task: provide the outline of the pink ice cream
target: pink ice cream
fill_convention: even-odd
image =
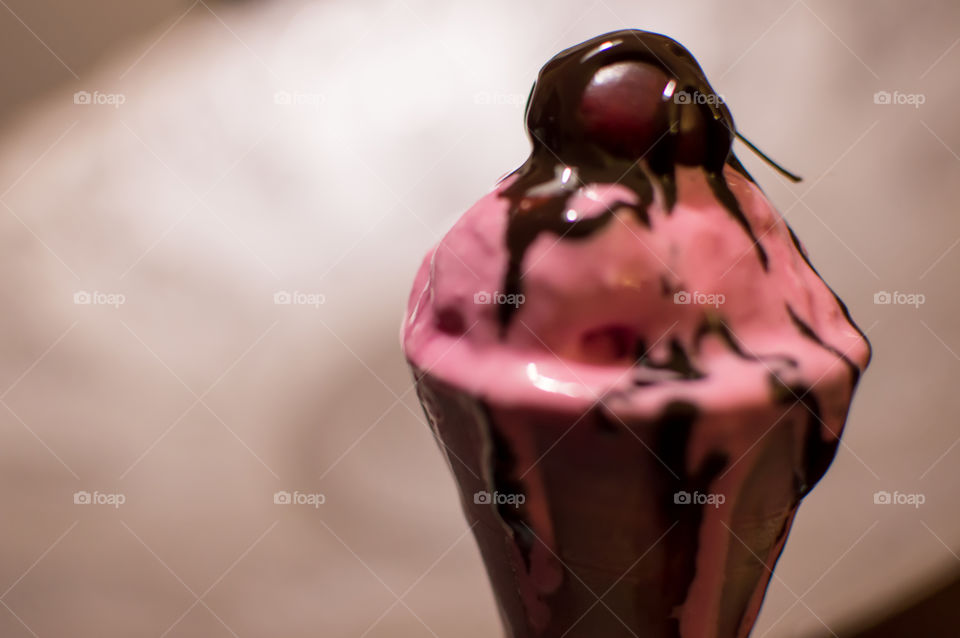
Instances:
[[[635,634],[658,637],[733,638],[749,633],[799,501],[823,475],[835,453],[856,383],[870,356],[869,346],[840,301],[813,270],[799,241],[730,151],[735,128],[723,101],[678,99],[681,94],[717,97],[688,52],[665,36],[625,30],[598,38],[560,54],[542,70],[526,113],[534,149],[529,161],[468,210],[424,260],[416,277],[403,329],[403,349],[414,371],[421,401],[459,482],[467,518],[479,524],[476,530],[509,636],[609,636]],[[486,493],[514,495],[512,504],[474,496]]]
[[[787,384],[816,388],[822,400],[823,417],[837,434],[850,404],[851,373],[866,366],[870,349],[840,303],[807,262],[785,221],[771,206],[758,187],[729,167],[725,177],[770,259],[765,273],[754,253],[751,239],[714,198],[700,169],[683,167],[677,170],[677,203],[668,215],[658,194],[648,210],[650,225],[639,223],[629,210],[613,210],[615,219],[590,238],[566,242],[547,232],[538,237],[525,256],[522,299],[510,300],[502,290],[509,257],[504,241],[510,203],[501,194],[516,178],[512,175],[467,211],[424,260],[413,285],[403,336],[404,351],[415,366],[480,398],[494,398],[505,404],[586,409],[599,399],[614,399],[617,409],[638,417],[652,417],[667,400],[681,399],[718,409],[771,402],[771,373]],[[636,197],[625,187],[612,184],[578,184],[572,169],[573,194],[567,213],[574,219],[590,218],[617,201],[635,202]],[[689,380],[669,371],[637,371],[634,345],[641,340],[649,347],[649,361],[668,361],[672,343],[678,340],[703,378]],[[497,303],[520,302],[509,329],[501,336]],[[635,392],[637,378],[662,381]]]

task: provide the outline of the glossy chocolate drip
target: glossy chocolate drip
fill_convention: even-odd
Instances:
[[[707,179],[711,189],[719,202],[732,214],[735,219],[744,229],[750,238],[759,259],[765,271],[768,269],[768,258],[759,240],[753,232],[751,227],[735,196],[722,173],[708,173]]]
[[[667,405],[656,427],[659,434],[655,454],[677,475],[674,481],[668,481],[669,488],[664,490],[664,500],[675,494],[685,492],[689,494],[709,492],[711,483],[717,478],[727,465],[728,457],[720,452],[711,452],[695,471],[690,471],[687,466],[687,455],[692,432],[700,410],[690,402],[677,401]],[[664,592],[673,607],[682,608],[696,573],[696,562],[699,552],[699,538],[705,505],[697,506],[671,499],[673,503],[669,515],[678,523],[666,539],[669,565],[667,572],[672,576],[664,585]],[[669,632],[672,637],[681,638],[678,618],[671,618]]]
[[[563,169],[552,162],[533,166],[526,179],[520,178],[504,191],[503,195],[511,200],[511,209],[506,241],[510,257],[503,290],[508,294],[522,294],[522,262],[528,248],[542,232],[549,232],[564,240],[575,240],[589,237],[606,225],[618,209],[630,209],[640,223],[649,226],[647,208],[653,199],[653,190],[649,180],[638,165],[627,166],[620,182],[638,195],[638,204],[616,201],[599,215],[585,218],[567,216],[568,204],[582,180],[601,181],[589,169],[585,178],[583,171],[570,171],[566,182],[562,181]],[[509,304],[501,304],[498,310],[502,333],[507,329],[516,307]],[[535,195],[530,192],[535,186],[540,187]]]
[[[696,61],[684,47],[664,35],[634,30],[624,30],[603,35],[560,53],[543,67],[528,99],[526,121],[533,148],[530,157],[514,174],[516,178],[500,195],[510,201],[506,243],[510,255],[502,289],[508,294],[523,293],[523,259],[532,243],[545,231],[561,241],[587,239],[608,225],[618,210],[629,210],[641,224],[650,227],[648,211],[657,186],[669,213],[676,200],[675,168],[680,165],[701,167],[717,202],[723,206],[749,237],[756,256],[765,271],[770,267],[767,254],[726,179],[723,170],[728,165],[752,182],[752,178],[732,151],[732,142],[737,134],[731,113],[710,85]],[[665,127],[661,135],[648,135],[653,141],[640,152],[630,153],[629,143],[617,144],[608,137],[597,138],[586,126],[582,106],[584,95],[601,70],[613,68],[624,63],[647,65],[669,81],[662,104]],[[637,195],[637,203],[616,201],[600,214],[584,218],[568,214],[570,202],[580,186],[596,183],[624,185]],[[697,340],[710,333],[720,336],[730,349],[744,359],[779,362],[795,368],[798,362],[785,355],[753,356],[742,349],[725,326],[709,324],[698,331]],[[841,352],[825,342],[789,307],[790,319],[800,332],[842,359],[850,371],[855,386],[861,370]],[[501,334],[505,335],[519,306],[503,303],[497,308]],[[790,237],[809,267],[816,273],[791,228]],[[850,317],[844,303],[833,294],[849,323],[866,339]],[[691,379],[700,377],[677,370],[681,378]],[[688,102],[670,98],[681,94],[692,97]],[[650,125],[656,133],[659,120],[651,118]],[[652,382],[641,379],[637,385],[647,385]]]
[[[868,349],[868,356],[862,367],[857,369],[856,377],[854,381],[854,386],[858,380],[861,370],[866,368],[872,357],[872,346],[866,335],[853,320],[846,305],[829,285],[825,281],[811,262],[806,252],[799,239],[791,227],[787,225],[790,237],[794,246],[803,259],[805,263],[828,289],[841,310],[847,323],[859,334],[866,345]]]
[[[859,367],[842,352],[837,348],[826,343],[822,340],[810,326],[799,317],[788,303],[786,308],[792,322],[804,336],[810,339],[844,362],[851,374],[851,382],[854,387],[857,383],[861,373]]]
[[[799,498],[805,496],[823,476],[835,456],[839,441],[840,432],[829,432],[823,420],[819,402],[814,392],[808,387],[802,384],[787,384],[777,375],[771,372],[769,380],[775,402],[785,405],[796,403],[802,404],[807,413],[807,424],[804,438],[803,457],[803,468],[796,478],[796,488]]]
[[[485,433],[490,445],[490,463],[492,467],[492,478],[491,493],[526,497],[524,483],[516,478],[518,471],[515,455],[509,443],[498,430],[492,418],[490,408],[482,402],[478,402],[484,416]],[[506,502],[495,504],[499,517],[512,531],[515,544],[523,559],[525,567],[529,571],[531,567],[530,555],[535,541],[532,529],[528,523],[522,505],[516,506]],[[518,468],[521,473],[526,468]]]
[[[585,412],[544,410],[483,400],[415,370],[418,395],[457,479],[466,516],[479,544],[507,631],[514,638],[631,638],[683,638],[696,635],[742,638],[755,619],[771,569],[779,554],[799,500],[822,475],[836,448],[823,439],[817,417],[800,413],[780,420],[774,411],[765,413],[773,428],[757,423],[757,442],[745,457],[721,442],[702,448],[703,434],[713,428],[702,406],[687,400],[670,401],[653,420],[624,418],[598,404]],[[805,387],[784,385],[771,374],[772,389],[786,410],[800,396],[816,415],[821,409]],[[728,510],[676,496],[682,494],[726,494]],[[521,507],[476,499],[479,492],[526,496]],[[731,481],[727,471],[735,457],[739,468],[751,468],[747,479]],[[723,578],[708,592],[702,588],[702,579],[721,569]],[[715,618],[697,615],[716,602]]]
[[[674,373],[673,378],[687,380],[703,379],[705,374],[695,367],[688,353],[681,342],[677,339],[672,339],[670,343],[669,357],[664,361],[660,362],[653,360],[643,340],[637,342],[635,367],[666,371]],[[656,382],[639,377],[635,381],[635,385],[646,386]]]
[[[839,432],[826,432],[829,438],[825,438],[824,430],[829,430],[822,422],[818,403],[815,396],[811,392],[809,401],[803,401],[811,411],[804,444],[804,469],[803,482],[798,487],[798,493],[803,497],[814,487],[825,474],[836,454],[840,441]]]
[[[709,335],[716,335],[734,353],[741,358],[746,360],[784,365],[791,368],[795,368],[799,365],[796,359],[784,354],[761,355],[747,352],[740,344],[727,325],[717,316],[710,316],[699,327],[694,338],[695,344],[698,351],[701,347],[702,340]]]
[[[517,179],[501,195],[511,201],[507,237],[510,260],[503,287],[509,293],[522,293],[522,262],[529,245],[544,231],[565,239],[587,238],[612,220],[612,210],[594,219],[570,222],[564,215],[575,188],[565,188],[546,198],[531,192],[549,183],[560,172],[569,167],[577,172],[577,186],[594,183],[612,183],[626,185],[638,195],[637,217],[648,224],[646,209],[652,200],[652,181],[659,186],[668,212],[676,202],[676,165],[699,166],[704,170],[719,201],[747,232],[765,269],[767,265],[766,256],[730,189],[722,171],[727,164],[751,179],[731,150],[736,128],[729,110],[710,85],[693,56],[676,41],[659,34],[635,30],[624,30],[600,36],[560,53],[543,67],[529,98],[526,123],[533,147],[527,162],[515,172]],[[649,65],[669,81],[659,98],[664,114],[663,131],[658,120],[647,123],[651,128],[646,138],[654,140],[637,148],[610,143],[609,137],[598,138],[594,131],[586,129],[582,108],[585,91],[601,70],[625,62]],[[508,327],[516,307],[504,304],[499,317],[503,331]]]

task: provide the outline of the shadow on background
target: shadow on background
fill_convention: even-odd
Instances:
[[[134,2],[119,0],[87,0],[79,3],[66,0],[4,0],[0,5],[0,75],[3,79],[4,89],[0,94],[0,120],[50,89],[77,79],[117,49],[126,46],[141,46],[140,37],[152,29],[168,29],[173,27],[197,4],[197,0],[141,0]],[[203,0],[213,5],[221,4],[223,0]]]
[[[865,622],[860,627],[839,632],[839,638],[899,638],[912,637],[935,638],[954,638],[960,626],[960,573],[951,573],[949,579],[931,585],[924,593],[920,593],[893,605],[893,610],[888,616],[873,623]]]

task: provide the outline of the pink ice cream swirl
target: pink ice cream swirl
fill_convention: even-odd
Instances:
[[[510,203],[503,193],[517,177],[511,176],[467,211],[425,259],[416,277],[403,330],[403,345],[408,358],[417,368],[481,398],[496,399],[497,403],[586,409],[599,401],[635,417],[653,417],[668,400],[686,400],[710,411],[794,399],[814,390],[826,427],[839,435],[854,384],[869,358],[869,344],[849,319],[846,309],[811,267],[799,242],[756,185],[729,167],[725,175],[770,263],[764,271],[751,238],[715,199],[700,168],[678,168],[676,206],[668,213],[659,192],[646,211],[647,224],[635,214],[636,195],[619,184],[578,184],[575,169],[546,187],[573,191],[564,215],[572,222],[608,217],[605,226],[588,237],[575,239],[542,232],[526,252],[522,266],[523,292],[508,294],[504,285],[509,257],[505,241]],[[505,331],[499,319],[504,304],[513,308]]]
[[[734,121],[689,52],[668,37],[627,30],[605,35],[559,54],[542,69],[527,109],[527,128],[534,146],[530,160],[464,214],[424,261],[415,281],[403,330],[403,348],[412,365],[479,397],[506,403],[585,408],[598,402],[634,416],[652,416],[669,400],[687,400],[708,411],[750,404],[815,399],[826,428],[838,436],[856,381],[870,358],[870,346],[841,303],[811,266],[799,241],[731,152]]]

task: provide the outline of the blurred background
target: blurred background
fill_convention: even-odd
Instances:
[[[750,139],[806,181],[790,185],[741,147],[737,152],[807,246],[815,266],[846,302],[875,347],[833,468],[802,506],[753,637],[853,636],[870,624],[886,623],[869,636],[954,636],[958,611],[960,447],[960,329],[956,288],[960,266],[960,122],[957,118],[960,6],[951,0],[771,0],[765,3],[625,0],[450,3],[410,0],[225,2],[178,0],[0,0],[0,300],[3,310],[0,338],[0,632],[1,636],[357,636],[490,638],[501,633],[491,593],[450,476],[425,424],[398,346],[398,328],[418,261],[460,213],[526,157],[522,107],[539,66],[561,49],[606,31],[632,26],[667,33],[690,48]]]

